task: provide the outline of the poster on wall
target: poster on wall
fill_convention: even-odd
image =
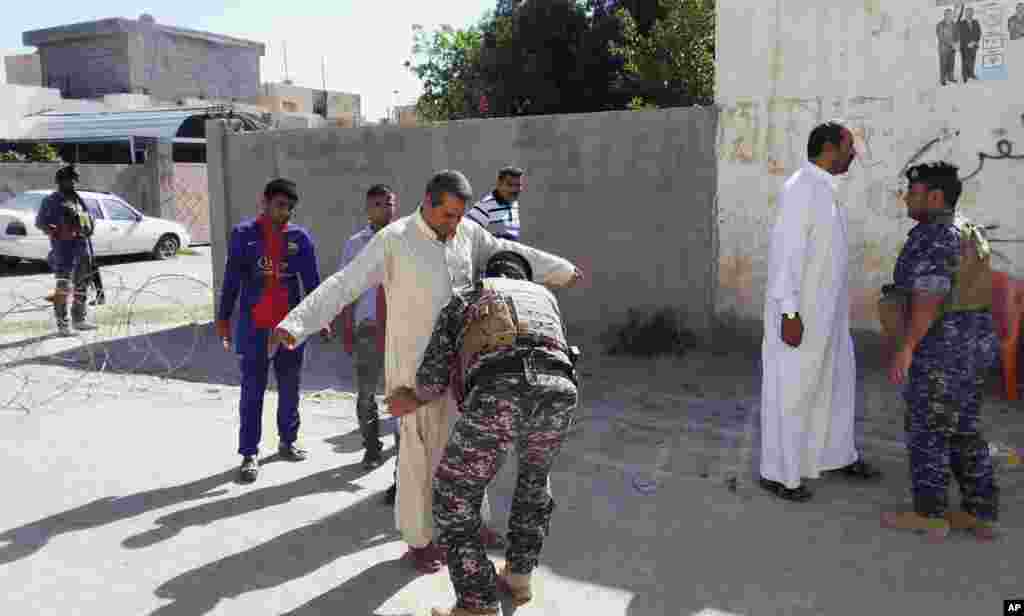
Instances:
[[[1024,1],[1002,0],[978,0],[966,2],[951,0],[933,0],[937,10],[936,39],[938,54],[938,78],[941,85],[959,84],[963,85],[975,80],[1007,80],[1009,75],[1008,60],[1011,45],[1024,45]]]

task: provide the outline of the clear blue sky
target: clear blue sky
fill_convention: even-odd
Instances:
[[[284,73],[282,43],[287,43],[288,74],[298,86],[321,87],[321,58],[326,57],[327,89],[362,94],[363,115],[371,120],[383,117],[396,98],[393,92],[398,89],[398,104],[412,103],[421,92],[420,82],[402,64],[411,54],[413,23],[431,30],[442,24],[463,27],[477,22],[485,12],[494,8],[495,0],[440,0],[433,2],[410,0],[245,0],[183,0],[140,3],[123,0],[95,0],[91,2],[4,2],[3,18],[0,22],[0,55],[31,52],[35,49],[23,47],[21,34],[25,31],[112,17],[136,18],[143,13],[149,13],[160,23],[260,41],[267,45],[266,55],[262,58],[261,77],[262,81],[281,81]]]

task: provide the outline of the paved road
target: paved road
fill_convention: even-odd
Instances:
[[[195,247],[193,255],[181,255],[168,261],[155,261],[145,257],[127,257],[101,260],[101,269],[108,305],[95,311],[95,318],[110,320],[123,320],[126,310],[139,311],[151,320],[169,318],[176,312],[186,311],[198,317],[212,305],[212,273],[209,247]],[[53,290],[53,275],[40,264],[23,263],[16,268],[0,270],[0,334],[13,332],[19,329],[31,332],[49,324],[52,320],[51,305],[43,299]]]
[[[125,336],[106,330],[78,339],[0,337],[0,356],[21,353],[16,361],[0,360],[0,466],[4,495],[0,516],[0,615],[184,616],[249,614],[418,616],[453,599],[446,573],[421,577],[404,562],[392,511],[379,500],[391,480],[392,462],[370,473],[363,472],[348,358],[335,343],[310,342],[303,378],[302,437],[313,457],[297,465],[268,458],[258,483],[235,484],[238,386],[237,365],[202,324],[183,323],[169,329]],[[804,504],[782,503],[750,485],[759,449],[756,390],[756,346],[722,358],[702,351],[671,362],[628,360],[588,353],[580,420],[551,476],[558,507],[536,580],[534,602],[503,614],[525,616],[726,616],[908,614],[948,615],[1001,613],[1003,599],[1024,595],[1020,566],[1021,472],[1001,475],[1005,539],[985,547],[957,534],[944,546],[931,546],[914,536],[879,529],[879,510],[907,506],[908,492],[898,396],[869,368],[862,374],[862,449],[888,473],[879,485],[860,485],[829,479],[812,482],[816,499]],[[111,267],[137,282],[170,265],[209,277],[208,259],[167,263],[122,263]],[[1024,404],[1000,403],[988,409],[991,429],[1024,436]],[[504,529],[513,488],[514,455],[492,491],[496,526]],[[276,447],[272,391],[264,415],[264,452]],[[735,474],[739,480],[734,491],[724,481]]]

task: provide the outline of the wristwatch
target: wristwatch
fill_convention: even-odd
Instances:
[[[787,312],[782,314],[782,318],[789,320],[796,319],[799,313],[795,312]]]

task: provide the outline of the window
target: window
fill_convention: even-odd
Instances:
[[[97,220],[105,219],[98,200],[90,198],[83,198],[86,208],[93,218]]]
[[[39,193],[20,193],[11,199],[4,201],[0,206],[4,209],[23,211],[38,211],[46,195]]]
[[[134,211],[124,204],[117,201],[109,200],[104,200],[103,205],[111,221],[129,221],[134,222],[138,219]]]

